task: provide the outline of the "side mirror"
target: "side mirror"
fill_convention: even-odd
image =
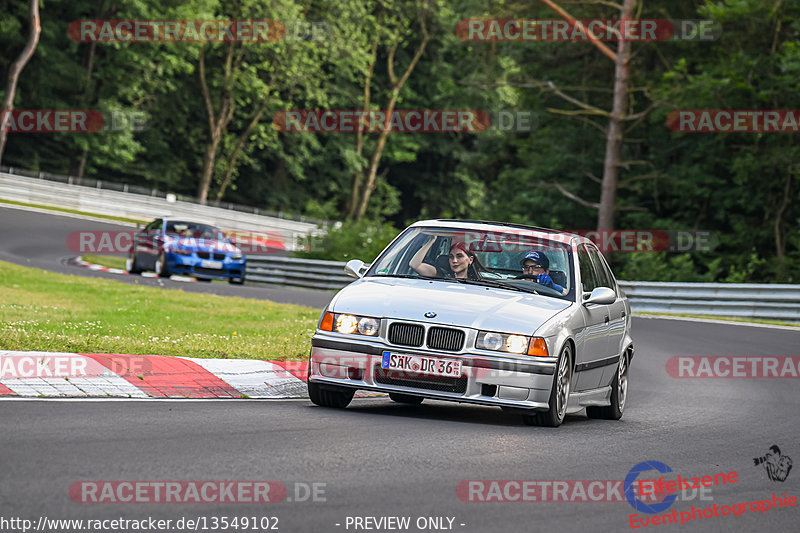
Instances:
[[[344,272],[349,276],[357,278],[362,278],[367,269],[367,265],[364,264],[363,261],[357,259],[353,259],[348,261],[344,268]]]
[[[590,293],[583,293],[583,305],[595,304],[600,305],[608,305],[614,303],[616,300],[616,294],[613,289],[606,287],[597,287]]]

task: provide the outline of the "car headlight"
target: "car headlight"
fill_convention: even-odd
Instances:
[[[483,331],[479,331],[476,340],[476,348],[518,354],[524,354],[537,356],[548,357],[549,354],[546,343],[542,337],[531,337],[515,334],[511,334]]]
[[[240,260],[244,257],[243,256],[241,253],[235,253],[230,255],[230,259],[233,260]]]
[[[343,314],[326,312],[320,323],[320,329],[325,331],[340,332],[338,333],[372,336],[376,336],[379,331],[380,320],[372,317],[363,317],[350,314]]]
[[[186,256],[192,255],[192,251],[187,249],[179,248],[174,248],[170,250],[169,251],[175,254]]]

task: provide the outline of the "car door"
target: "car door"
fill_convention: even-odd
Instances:
[[[158,239],[163,223],[163,219],[157,219],[146,226],[143,231],[135,235],[135,251],[139,265],[143,268],[154,268],[156,258],[158,251]]]
[[[580,334],[580,339],[576,340],[575,389],[580,391],[599,387],[603,376],[603,361],[608,357],[608,339],[609,313],[607,305],[595,304],[583,304],[583,300],[599,285],[598,275],[586,246],[582,244],[577,249],[581,285],[578,292],[584,326]]]
[[[606,348],[607,358],[613,362],[607,365],[602,380],[602,385],[608,385],[613,378],[616,367],[616,362],[622,348],[622,343],[627,323],[626,308],[611,270],[598,250],[589,246],[588,250],[598,276],[599,286],[608,287],[615,291],[617,296],[615,302],[607,306],[609,317]]]

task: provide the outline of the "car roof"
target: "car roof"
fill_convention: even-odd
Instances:
[[[492,221],[461,219],[432,219],[418,221],[412,224],[411,227],[432,227],[445,225],[446,226],[466,230],[473,230],[503,232],[513,229],[519,229],[529,231],[537,237],[544,239],[552,238],[558,235],[557,241],[564,242],[564,237],[568,237],[577,244],[593,244],[590,239],[574,233],[553,229],[514,223]]]
[[[205,222],[201,222],[182,219],[178,219],[166,217],[163,217],[164,222],[169,223],[174,223],[191,224],[207,226],[213,228],[218,229],[216,225]]]

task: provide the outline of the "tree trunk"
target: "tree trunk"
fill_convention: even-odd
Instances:
[[[225,130],[232,117],[234,109],[234,96],[230,84],[232,77],[232,63],[234,44],[232,40],[228,45],[223,83],[220,99],[220,108],[219,113],[215,113],[206,81],[204,56],[205,48],[201,48],[199,56],[199,74],[204,102],[207,110],[210,139],[206,146],[206,152],[204,156],[203,168],[196,195],[197,202],[205,206],[207,202],[210,185],[213,174],[217,150]]]
[[[219,202],[222,198],[231,181],[233,171],[236,167],[236,162],[252,130],[259,121],[266,107],[268,93],[266,93],[253,117],[243,133],[238,140],[236,145],[229,159],[225,175],[215,199]]]
[[[41,31],[39,12],[38,0],[31,0],[30,5],[30,33],[28,41],[16,61],[10,66],[7,84],[3,102],[0,108],[0,124],[6,114],[14,109],[13,103],[19,76],[24,67],[32,56],[38,44]],[[7,132],[0,126],[0,162],[1,164],[7,138]]]
[[[618,43],[615,64],[615,74],[612,110],[608,125],[603,176],[602,180],[600,204],[598,212],[597,231],[613,230],[620,155],[623,135],[622,128],[622,121],[626,114],[627,100],[627,93],[629,78],[629,63],[631,44],[630,40],[620,39]],[[630,19],[637,0],[624,0],[619,19],[626,20]]]
[[[371,82],[377,58],[378,37],[375,37],[371,49],[371,59],[365,79],[363,112],[369,112],[371,93]],[[359,202],[363,169],[359,167],[354,176],[349,203],[347,217],[349,219],[355,219],[359,208]],[[363,139],[364,133],[361,128],[361,123],[356,132],[356,154],[360,157],[363,152]]]
[[[424,14],[421,14],[421,27],[423,38],[415,54],[404,73],[399,80],[394,77],[394,54],[397,48],[397,41],[393,46],[388,55],[387,64],[389,77],[392,84],[392,95],[386,111],[386,122],[390,122],[392,113],[401,89],[407,81],[424,52],[430,37],[425,24]],[[375,186],[377,171],[390,130],[384,128],[372,157],[368,175],[355,218],[357,220],[364,216],[367,208],[371,193]]]

